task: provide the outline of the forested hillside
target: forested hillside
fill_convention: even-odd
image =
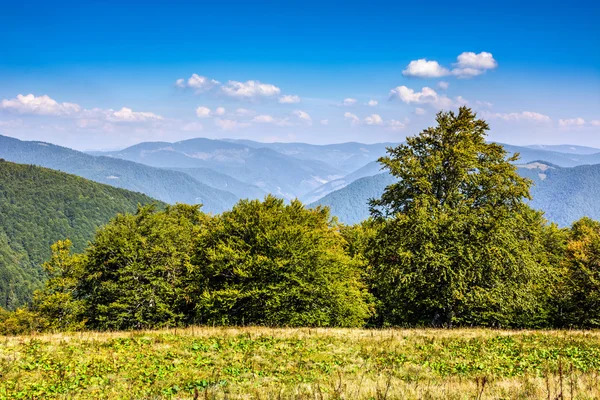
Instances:
[[[143,193],[156,199],[173,204],[177,202],[192,204],[202,203],[204,211],[216,213],[231,208],[238,198],[230,192],[219,190],[199,182],[188,175],[181,172],[151,167],[137,163],[109,157],[98,157],[59,146],[37,141],[22,141],[0,135],[0,158],[19,163],[36,165],[66,172],[94,181],[125,189]]]
[[[75,176],[64,173],[30,165],[23,165],[0,160],[0,306],[10,308],[22,305],[30,300],[34,289],[40,288],[44,280],[41,264],[50,256],[50,246],[58,240],[69,238],[73,243],[74,248],[82,250],[93,236],[97,228],[106,223],[117,214],[134,212],[139,204],[147,204],[155,201],[151,198],[145,195],[100,184]]]

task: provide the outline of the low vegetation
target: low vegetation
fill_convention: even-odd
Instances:
[[[582,331],[504,331],[473,329],[447,330],[421,329],[379,330],[337,329],[208,328],[190,327],[186,329],[121,333],[96,333],[52,334],[7,338],[0,343],[0,399],[60,398],[103,399],[139,398],[210,399],[486,399],[591,399],[600,397],[600,334]]]

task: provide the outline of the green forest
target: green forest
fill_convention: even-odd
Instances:
[[[10,309],[29,303],[34,290],[41,289],[46,278],[41,266],[51,255],[50,247],[55,241],[68,239],[72,242],[74,251],[83,251],[97,228],[105,224],[118,213],[135,212],[139,204],[148,204],[155,201],[144,195],[92,182],[82,178],[49,169],[28,165],[15,164],[0,159],[0,267],[0,306]]]
[[[17,245],[6,245],[9,239],[29,248],[28,268],[45,258],[44,275],[37,275],[36,284],[49,277],[28,306],[0,313],[0,333],[64,330],[120,330],[199,325],[252,325],[302,327],[476,326],[517,328],[576,327],[600,327],[600,222],[585,217],[566,229],[550,223],[529,205],[531,181],[517,173],[518,154],[510,155],[502,145],[485,142],[489,125],[464,106],[457,112],[439,112],[436,125],[406,140],[378,160],[394,179],[381,196],[370,201],[371,218],[356,225],[341,225],[326,207],[307,208],[298,200],[288,202],[270,195],[263,200],[240,200],[231,210],[215,215],[204,213],[200,207],[180,204],[173,206],[145,205],[147,198],[122,196],[120,203],[106,198],[113,192],[92,193],[79,178],[68,183],[82,188],[68,190],[76,209],[48,215],[53,199],[65,195],[64,191],[40,193],[30,212],[38,218],[25,222],[47,231],[46,242],[29,244],[25,233],[7,232],[0,238],[0,256],[18,266],[24,256]],[[101,226],[106,215],[121,213],[97,230],[91,241],[70,225],[76,217]],[[7,199],[34,187],[12,188],[2,184],[0,195]],[[20,218],[8,208],[0,218]],[[28,167],[12,166],[13,174],[24,173]],[[50,254],[45,248],[60,235]],[[132,203],[143,204],[132,214]],[[39,220],[51,222],[39,227]]]

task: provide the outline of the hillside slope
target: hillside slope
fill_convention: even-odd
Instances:
[[[230,208],[239,199],[232,193],[216,189],[201,183],[184,173],[151,167],[137,163],[108,157],[95,156],[47,143],[34,141],[22,141],[0,135],[0,158],[19,163],[36,165],[66,172],[94,181],[129,190],[143,193],[156,199],[169,203],[179,202],[193,204],[203,203],[203,211],[217,213]]]
[[[145,195],[97,183],[69,174],[35,166],[17,164],[0,160],[0,306],[12,309],[28,301],[34,289],[38,288],[45,278],[40,265],[50,256],[50,247],[55,241],[69,238],[73,243],[75,250],[81,251],[92,237],[98,227],[106,223],[118,213],[135,212],[139,204],[148,204],[156,201]]]

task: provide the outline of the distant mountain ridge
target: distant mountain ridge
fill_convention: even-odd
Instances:
[[[144,193],[159,200],[169,203],[179,202],[193,204],[202,203],[204,211],[218,213],[232,207],[239,198],[228,191],[219,190],[199,182],[186,173],[151,167],[130,161],[109,157],[95,156],[47,143],[35,141],[24,141],[0,135],[0,158],[19,163],[36,165],[73,174],[97,182],[138,192]]]
[[[343,176],[346,172],[319,160],[303,160],[283,154],[267,147],[254,147],[243,144],[202,138],[198,138],[173,143],[159,142],[151,142],[141,143],[116,152],[94,153],[135,162],[151,166],[163,168],[209,168],[215,171],[228,175],[244,182],[258,187],[267,192],[290,199],[300,196],[326,182]]]
[[[518,170],[519,174],[532,180],[533,184],[531,190],[532,199],[529,204],[534,208],[544,211],[546,219],[563,227],[571,225],[575,221],[585,216],[600,220],[600,164],[571,167],[563,167],[543,161],[534,161],[526,164],[518,164]],[[397,180],[386,172],[372,176],[361,178],[341,189],[332,192],[308,206],[313,207],[320,205],[330,206],[332,214],[338,216],[341,222],[351,224],[359,222],[369,217],[368,199],[380,197],[386,186]]]

